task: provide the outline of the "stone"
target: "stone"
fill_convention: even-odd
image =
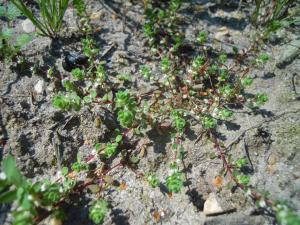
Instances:
[[[282,46],[279,56],[276,61],[276,66],[279,68],[283,68],[292,63],[294,59],[298,56],[299,56],[300,50],[300,39],[296,40],[294,40],[287,44]]]
[[[205,202],[204,205],[203,211],[206,216],[210,216],[215,215],[222,214],[235,211],[235,208],[231,206],[232,205],[226,202],[227,201],[223,201],[214,193],[210,193],[209,196]]]
[[[35,32],[35,27],[33,23],[28,19],[25,19],[22,23],[22,28],[24,32],[29,33]]]
[[[222,27],[220,28],[219,28],[217,32],[216,32],[214,36],[216,38],[214,39],[220,40],[225,36],[229,35],[229,29],[228,31],[227,27]]]
[[[34,87],[35,92],[38,94],[43,94],[44,90],[44,81],[43,80],[39,80]]]

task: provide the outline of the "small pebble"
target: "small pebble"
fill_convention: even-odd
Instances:
[[[44,90],[44,81],[43,80],[39,80],[34,87],[35,92],[38,94],[42,94]]]
[[[35,27],[33,23],[28,19],[25,19],[22,23],[22,28],[24,32],[29,33],[35,32]]]

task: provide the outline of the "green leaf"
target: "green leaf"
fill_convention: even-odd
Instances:
[[[10,39],[11,38],[13,34],[13,30],[9,28],[3,28],[1,32],[1,37],[3,37],[5,39]]]
[[[16,190],[11,190],[13,191],[8,191],[0,194],[0,203],[9,203],[13,202],[16,198]]]
[[[13,157],[14,156],[8,155],[3,161],[3,170],[7,178],[8,182],[9,182],[17,186],[18,187],[22,186],[24,181],[22,176],[18,169],[17,169],[15,161]]]
[[[116,140],[115,138],[116,143],[118,143],[122,141],[122,135],[117,135]]]
[[[89,209],[89,218],[96,224],[98,224],[103,223],[103,222],[108,210],[108,203],[104,200],[101,199],[94,202],[93,203]]]
[[[20,11],[16,6],[11,3],[9,4],[8,4],[7,8],[6,17],[10,20],[14,20],[18,17],[21,16],[21,12]]]
[[[150,174],[147,176],[147,180],[151,187],[155,188],[158,187],[160,181],[159,180],[156,175],[152,174]]]
[[[239,183],[244,184],[242,185],[247,185],[250,181],[250,177],[246,175],[240,174],[239,173],[236,177]]]
[[[24,34],[17,36],[15,46],[16,46],[20,48],[25,45],[27,44],[32,40],[32,36],[27,34]]]
[[[63,167],[61,171],[62,175],[65,176],[67,175],[69,170],[68,167]]]
[[[182,177],[181,173],[175,172],[174,173],[166,178],[166,186],[170,192],[177,193],[180,191],[183,185]]]
[[[111,143],[107,144],[104,150],[104,154],[106,158],[110,158],[111,157],[116,153],[118,145],[117,143]]]
[[[202,46],[206,40],[206,35],[205,31],[202,31],[198,33],[197,41],[198,41]]]

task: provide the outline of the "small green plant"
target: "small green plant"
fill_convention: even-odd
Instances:
[[[152,188],[154,188],[158,187],[160,182],[156,175],[153,174],[149,174],[146,178],[149,184]]]
[[[81,107],[81,100],[79,96],[74,92],[73,92],[62,95],[64,94],[59,94],[55,95],[52,101],[52,105],[56,108],[57,108],[63,111],[67,111],[72,110],[79,111]]]
[[[175,128],[177,132],[181,133],[183,132],[186,125],[186,122],[184,118],[183,118],[178,110],[174,110],[171,115],[172,123],[174,124],[174,128]]]
[[[100,83],[98,84],[103,84],[107,78],[107,74],[105,69],[103,65],[99,64],[96,68],[96,82]]]
[[[255,63],[256,61],[256,64],[260,66],[263,65],[269,60],[269,56],[266,54],[262,54],[256,59]]]
[[[0,7],[0,17],[3,17],[9,21],[12,21],[16,19],[20,16],[22,15],[18,8],[14,5],[15,4],[10,3],[9,4],[1,6]]]
[[[84,1],[85,0],[73,0],[73,4],[75,9],[76,9],[77,14],[81,17],[84,17],[85,15],[86,5]]]
[[[178,172],[174,172],[166,178],[165,186],[166,184],[166,186],[169,191],[170,192],[174,193],[178,193],[181,189],[183,185],[182,174]]]
[[[64,15],[69,3],[69,0],[38,0],[36,1],[38,5],[39,9],[40,17],[42,18],[37,18],[32,12],[25,4],[22,0],[11,0],[12,3],[35,25],[41,35],[46,36],[53,38],[57,37],[57,35],[61,28]]]
[[[227,60],[227,55],[223,53],[219,56],[219,59],[218,59],[221,64],[225,64]]]
[[[241,158],[237,160],[230,163],[233,165],[233,175],[236,179],[239,184],[245,185],[245,186],[249,184],[250,180],[250,177],[247,175],[243,173],[241,169],[248,164],[248,160],[245,158]]]
[[[129,92],[125,91],[118,91],[120,92],[116,93],[116,98],[115,100],[116,108],[118,111],[118,115],[117,119],[122,127],[128,128],[132,127],[133,124],[135,120],[136,110],[136,104],[135,100],[131,97]]]
[[[266,7],[270,2],[266,0],[255,0],[255,10],[252,16],[252,23],[257,27],[261,25],[260,33],[262,34],[262,38],[266,40],[270,37],[270,34],[274,33],[278,30],[296,23],[299,22],[299,18],[297,18],[297,14],[299,14],[299,9],[295,9],[295,13],[290,13],[292,8],[292,4],[296,0],[277,0],[272,2],[272,7]]]
[[[84,71],[78,68],[74,69],[71,71],[71,73],[73,78],[77,80],[82,81],[84,80]]]
[[[273,207],[274,212],[275,210],[276,216],[276,220],[279,224],[286,225],[296,225],[300,224],[300,219],[295,212],[295,211],[290,208],[284,203],[280,202],[276,202]]]
[[[139,72],[145,79],[150,80],[153,76],[151,70],[148,66],[144,65],[141,65],[139,69]]]
[[[202,45],[205,43],[206,39],[206,32],[205,31],[201,31],[198,33],[197,40],[201,46]]]
[[[203,117],[202,121],[202,125],[204,129],[212,129],[216,128],[217,124],[215,119],[209,116],[204,116],[206,117]]]
[[[263,93],[258,93],[260,94],[256,94],[255,97],[255,103],[257,106],[261,106],[262,105],[268,101],[268,97],[267,95]]]
[[[105,217],[108,211],[108,204],[105,200],[101,199],[93,202],[89,209],[89,217],[95,224],[99,224],[103,223]]]
[[[9,28],[2,28],[0,31],[0,60],[10,60],[19,54],[20,51],[22,47],[29,43],[32,39],[32,35],[27,34],[15,35],[13,30]],[[16,36],[16,38],[13,37]]]
[[[149,1],[145,1],[145,12],[146,20],[143,26],[143,31],[144,35],[148,40],[149,45],[152,47],[153,52],[157,52],[158,48],[165,47],[172,52],[176,53],[183,42],[183,38],[181,34],[179,34],[178,29],[178,22],[177,18],[176,13],[179,9],[181,5],[181,0],[170,0],[167,5],[161,4],[155,4],[155,2]]]
[[[167,57],[163,57],[161,60],[161,64],[160,62],[161,66],[161,70],[164,72],[167,72],[170,68],[170,61]]]
[[[111,143],[107,144],[104,150],[104,154],[106,158],[109,158],[116,154],[117,149],[118,145],[117,143]]]
[[[218,117],[222,120],[226,120],[230,118],[231,116],[232,118],[233,112],[227,109],[221,109],[218,113]]]
[[[88,164],[81,161],[79,157],[77,157],[77,162],[75,162],[71,165],[71,169],[76,172],[78,173],[82,171],[85,171],[89,169],[89,165]]]
[[[197,76],[200,69],[204,64],[205,62],[205,58],[202,56],[198,56],[193,59],[191,67],[189,71],[193,76]]]
[[[52,183],[46,180],[42,182],[37,182],[33,183],[29,181],[21,175],[20,171],[17,169],[15,161],[12,156],[8,156],[3,160],[2,167],[3,171],[0,179],[0,203],[16,203],[17,209],[12,212],[12,225],[31,225],[35,224],[35,219],[38,214],[38,209],[47,211],[50,210],[50,215],[54,205],[61,199],[68,194],[70,189],[68,189],[64,186],[58,183]],[[71,188],[74,186],[70,185],[68,186]],[[58,210],[58,207],[55,208]]]
[[[248,76],[244,78],[243,77],[242,81],[241,81],[243,86],[245,87],[249,86],[253,83],[253,79],[250,77]]]

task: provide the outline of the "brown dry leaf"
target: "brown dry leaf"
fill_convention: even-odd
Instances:
[[[96,117],[95,120],[95,126],[96,128],[100,128],[102,123],[102,122],[100,117]]]
[[[222,178],[221,176],[217,176],[213,179],[212,183],[215,187],[219,188],[222,184],[223,179]]]
[[[113,184],[113,178],[110,176],[104,176],[103,179],[106,183],[110,185]]]
[[[117,18],[117,17],[114,13],[112,16],[112,20],[116,20]]]
[[[140,157],[144,157],[146,153],[146,149],[145,146],[142,146],[139,154]]]
[[[95,28],[94,32],[100,32],[101,31],[101,27],[96,27],[98,28]]]
[[[103,13],[101,12],[95,12],[91,14],[90,19],[93,20],[100,19],[103,15]]]
[[[161,217],[159,212],[157,211],[159,210],[154,210],[154,212],[152,214],[154,222],[157,223],[159,222]]]
[[[172,198],[173,195],[172,192],[168,192],[168,197],[171,198]]]
[[[77,174],[73,171],[74,172],[69,172],[71,173],[67,174],[67,177],[71,179],[75,179],[76,175]]]
[[[127,185],[125,182],[121,182],[119,186],[119,189],[122,190],[126,190],[128,186]]]
[[[229,35],[229,31],[227,27],[222,27],[220,28],[219,28],[217,32],[215,34],[215,39],[220,40],[222,39],[222,37]]]

